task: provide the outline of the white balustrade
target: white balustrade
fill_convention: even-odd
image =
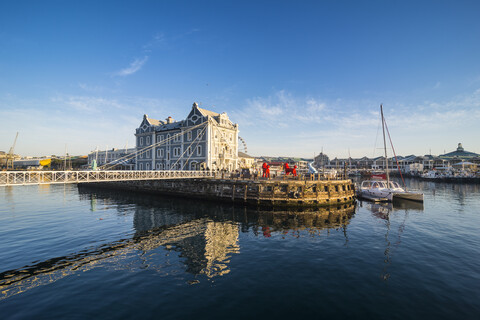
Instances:
[[[178,179],[193,178],[207,178],[215,176],[215,172],[209,171],[183,171],[177,170],[167,171],[136,171],[130,170],[128,171],[0,171],[0,186],[25,185],[48,184],[83,183],[140,180]]]

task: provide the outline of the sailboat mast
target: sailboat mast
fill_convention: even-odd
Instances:
[[[389,185],[389,178],[388,165],[387,150],[386,146],[385,127],[385,122],[383,112],[383,108],[382,103],[380,107],[381,111],[382,128],[383,132],[384,147],[385,157],[385,161],[386,173],[387,185]]]

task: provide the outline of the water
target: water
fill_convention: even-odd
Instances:
[[[365,202],[318,212],[269,212],[222,204],[165,198],[156,196],[78,188],[74,185],[0,187],[0,319],[50,319],[57,318],[80,319],[135,319],[139,318],[190,319],[300,318],[433,319],[478,319],[480,315],[480,232],[480,186],[432,183],[410,180],[408,184],[425,192],[425,205],[380,206]]]

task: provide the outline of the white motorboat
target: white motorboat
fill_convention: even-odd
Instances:
[[[360,187],[359,196],[366,199],[377,202],[392,202],[398,200],[409,200],[423,202],[423,193],[408,191],[400,186],[397,182],[391,181],[390,182],[388,169],[385,173],[386,180],[380,179],[374,179],[363,181]],[[388,161],[386,144],[385,133],[385,120],[383,114],[383,108],[381,104],[380,108],[383,133],[385,156],[385,168],[388,168]]]

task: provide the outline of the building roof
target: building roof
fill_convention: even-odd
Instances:
[[[473,152],[465,151],[461,143],[459,143],[456,151],[451,152],[443,154],[444,155],[439,155],[440,158],[472,158],[480,155]]]
[[[246,158],[250,158],[254,159],[255,158],[243,152],[238,151],[240,152],[238,152],[238,157]]]
[[[146,119],[151,125],[158,126],[165,124],[165,122],[163,121],[150,118],[146,115],[145,114],[146,118]]]
[[[165,123],[160,126],[160,131],[169,130],[177,129],[181,127],[183,123],[183,121],[176,121],[178,122],[169,123]]]
[[[215,112],[204,109],[197,106],[197,108],[201,113],[204,116],[210,116],[215,117],[219,116],[219,114]]]

